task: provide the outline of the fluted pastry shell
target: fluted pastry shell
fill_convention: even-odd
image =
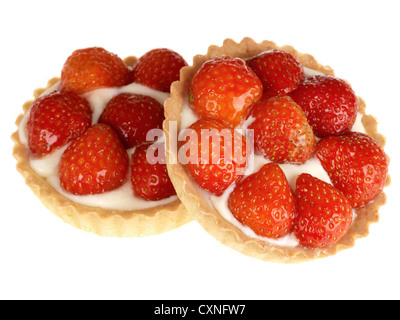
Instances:
[[[19,134],[19,128],[22,120],[32,105],[33,101],[28,101],[23,106],[23,113],[18,116],[16,123],[18,130],[11,135],[14,142],[13,155],[17,161],[16,167],[24,178],[26,183],[41,201],[48,209],[67,223],[78,228],[101,236],[120,237],[133,237],[153,235],[162,233],[179,227],[193,220],[193,218],[187,212],[183,204],[177,199],[169,203],[150,208],[138,210],[114,210],[89,206],[77,203],[67,198],[55,190],[44,178],[39,175],[31,168],[29,158],[30,152],[26,146],[20,141]],[[59,81],[59,78],[53,78],[48,83],[46,88],[38,89],[34,91],[34,99],[37,99],[40,95]],[[129,66],[133,66],[138,59],[134,57],[129,57],[124,60]]]
[[[356,218],[346,235],[335,244],[325,249],[313,249],[300,246],[292,247],[286,247],[274,245],[259,239],[249,237],[238,228],[223,218],[207,198],[207,193],[199,188],[191,177],[184,165],[179,164],[177,157],[177,148],[174,143],[170,143],[170,139],[176,139],[176,132],[170,132],[169,121],[177,121],[177,129],[179,133],[181,121],[180,117],[184,101],[187,97],[188,88],[191,80],[203,63],[218,56],[227,55],[246,59],[267,50],[274,49],[279,49],[287,51],[295,55],[304,66],[329,75],[335,75],[332,68],[319,64],[313,56],[296,51],[293,47],[285,45],[281,47],[270,41],[265,41],[258,43],[249,38],[244,38],[239,44],[230,39],[226,39],[221,47],[217,46],[210,46],[206,55],[196,55],[193,60],[193,66],[189,66],[182,69],[180,79],[172,85],[171,96],[165,103],[166,120],[164,122],[164,130],[167,142],[167,164],[170,176],[179,197],[188,210],[206,231],[222,243],[246,255],[263,260],[284,263],[295,263],[333,255],[340,251],[354,246],[356,239],[367,236],[369,232],[369,225],[378,221],[379,217],[378,210],[386,201],[386,195],[382,193],[366,206],[356,210]],[[366,114],[366,107],[364,101],[359,97],[360,106],[359,111],[362,115],[362,123],[367,133],[372,137],[383,147],[385,143],[385,138],[377,132],[377,122],[373,116]],[[390,183],[389,176],[386,185]]]

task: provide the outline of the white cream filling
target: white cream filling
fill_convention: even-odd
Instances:
[[[305,76],[307,77],[311,77],[317,75],[323,75],[325,74],[317,70],[312,69],[307,67],[303,67]]]
[[[239,222],[228,208],[228,200],[229,196],[235,188],[237,184],[233,184],[220,196],[216,196],[206,191],[202,190],[203,194],[207,194],[210,202],[223,218],[231,223],[238,228],[249,237],[258,239],[274,245],[285,247],[295,247],[299,243],[293,232],[281,238],[275,239],[259,236],[249,227]],[[331,184],[331,181],[327,173],[323,168],[318,158],[314,156],[302,165],[290,164],[279,164],[285,175],[292,190],[295,190],[297,177],[302,173],[307,173],[326,182]],[[188,98],[185,98],[181,113],[181,124],[180,129],[182,130],[187,128],[199,119],[193,110],[189,105]],[[250,175],[258,171],[262,166],[271,161],[260,155],[256,155],[253,150],[250,155],[248,164],[244,176]],[[352,131],[367,133],[361,121],[362,115],[359,112]],[[321,75],[324,73],[304,67],[306,76]],[[237,127],[236,130],[244,130],[255,120],[250,118],[244,122],[241,126]],[[355,217],[355,212],[353,209],[353,214]]]
[[[148,201],[134,195],[131,183],[128,175],[125,183],[120,187],[114,190],[94,195],[74,195],[66,191],[61,187],[58,173],[58,169],[62,154],[69,145],[63,147],[42,158],[30,157],[30,164],[33,170],[41,176],[45,178],[50,185],[58,192],[74,202],[90,206],[108,209],[127,210],[134,210],[145,209],[167,204],[177,199],[177,196],[172,196],[168,198],[157,201]],[[104,109],[112,98],[122,93],[130,93],[147,95],[152,97],[163,105],[165,101],[170,95],[169,93],[161,92],[136,83],[133,83],[126,86],[117,88],[106,88],[94,90],[83,95],[83,96],[89,103],[92,110],[92,124],[96,124]],[[19,135],[20,140],[28,149],[28,144],[26,124],[29,118],[29,110],[22,120]],[[41,97],[59,89],[59,82],[52,87],[45,91]],[[134,148],[128,150],[129,155],[133,154]]]

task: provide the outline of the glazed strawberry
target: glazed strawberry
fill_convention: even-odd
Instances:
[[[86,130],[91,124],[91,110],[87,101],[74,93],[66,92],[59,92],[57,91],[36,99],[32,105],[27,125],[28,139],[28,144],[31,151],[34,155],[43,156],[66,144]]]
[[[322,75],[317,75],[304,80],[297,89],[289,94],[293,99],[304,111],[309,122],[313,129],[316,136],[321,137],[343,134],[351,129],[356,119],[358,110],[358,99],[351,87],[343,80],[335,77]]]
[[[356,132],[350,132],[341,136],[335,137],[326,137],[318,142],[316,150],[316,154],[325,170],[328,174],[334,186],[345,194],[355,208],[362,206],[366,204],[377,196],[383,189],[386,182],[388,171],[388,159],[383,150],[374,139],[365,134]]]
[[[166,164],[165,147],[163,143],[157,143],[153,144],[145,144],[137,147],[132,155],[131,170],[131,181],[134,192],[136,195],[146,200],[150,200],[155,201],[167,198],[176,194],[176,193],[168,174]]]
[[[229,186],[240,178],[244,174],[248,153],[246,139],[244,136],[229,127],[223,122],[217,119],[203,118],[193,124],[185,133],[187,137],[185,144],[180,148],[180,159],[181,163],[187,164],[187,168],[194,179],[200,187],[218,196],[222,194]],[[186,155],[185,162],[181,157]]]
[[[161,129],[164,118],[164,111],[163,107],[158,101],[153,98],[148,96],[128,93],[123,93],[116,96],[109,101],[99,120],[100,123],[104,123],[110,125],[117,133],[126,148],[130,148],[138,145],[146,141],[146,136],[149,130],[154,129]]]
[[[228,206],[232,213],[238,221],[252,229],[257,235],[273,238],[278,238],[286,235],[292,231],[292,227],[295,216],[295,200],[285,175],[281,168],[275,163],[267,163],[259,171],[251,175],[240,181],[228,198]]]
[[[133,69],[133,81],[139,83],[159,91],[168,92],[170,91],[170,87],[173,82],[179,80],[180,70],[182,67],[187,66],[187,63],[181,55],[167,48],[162,48],[158,49],[155,49],[148,52],[139,58]]]
[[[68,58],[63,67],[61,77],[61,89],[71,91],[80,94],[96,89],[106,87],[114,87],[123,86],[129,84],[132,80],[131,72],[126,64],[116,55],[102,48],[94,47],[77,50]]]
[[[312,157],[316,146],[316,141],[311,127],[308,123],[303,111],[289,96],[277,96],[267,100],[263,99],[256,103],[252,110],[250,115],[255,119],[248,128],[254,130],[254,143],[255,151],[260,154],[273,161],[280,163],[302,163]]]
[[[265,91],[268,91],[277,95],[284,95],[296,89],[304,78],[304,68],[295,56],[288,52],[280,50],[270,50],[261,53],[247,60],[247,64],[252,68],[261,80]]]
[[[189,101],[191,106],[199,116],[219,119],[234,127],[240,124],[247,116],[249,108],[257,101],[261,98],[263,89],[260,79],[257,76],[246,64],[241,58],[223,57],[218,57],[213,60],[205,62],[192,79],[189,90]]]
[[[296,201],[297,215],[294,226],[294,232],[301,245],[314,248],[325,248],[340,240],[347,232],[352,222],[353,214],[352,207],[349,201],[341,192],[331,185],[309,174],[303,173],[298,178],[296,182]]]
[[[120,186],[124,183],[129,167],[129,161],[128,156],[124,148],[117,135],[112,128],[104,124],[96,124],[85,131],[82,135],[75,139],[62,155],[59,171],[60,182],[62,187],[71,193],[79,195],[96,194],[112,190]]]

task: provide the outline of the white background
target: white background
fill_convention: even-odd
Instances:
[[[399,299],[400,240],[399,183],[398,111],[399,107],[399,1],[250,1],[117,1],[37,1],[0,1],[0,74],[1,146],[0,275],[0,298],[5,299]],[[210,44],[221,45],[225,37],[239,41],[247,35],[257,41],[272,40],[280,45],[291,44],[300,52],[311,53],[320,63],[332,66],[338,75],[351,82],[354,90],[367,102],[367,112],[375,115],[379,122],[378,130],[387,137],[386,152],[390,155],[392,184],[386,191],[389,203],[380,210],[380,222],[372,226],[368,237],[357,241],[355,247],[328,258],[297,265],[283,265],[259,261],[242,255],[220,244],[194,222],[172,232],[152,237],[127,239],[104,238],[84,232],[66,224],[46,209],[28,188],[15,168],[10,135],[16,129],[14,123],[25,101],[30,100],[34,89],[46,85],[48,79],[59,75],[66,58],[76,49],[92,46],[101,46],[123,57],[133,55],[140,56],[152,48],[168,47],[182,54],[190,64],[194,54],[204,54]]]

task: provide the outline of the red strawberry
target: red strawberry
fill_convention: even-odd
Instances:
[[[303,111],[289,96],[278,96],[265,100],[263,99],[256,103],[251,112],[251,116],[256,118],[248,128],[254,130],[254,134],[255,150],[271,160],[280,163],[302,163],[309,159],[313,154],[316,146],[316,141],[311,127],[308,123]]]
[[[348,230],[352,222],[353,214],[351,204],[343,194],[331,185],[309,174],[303,173],[298,178],[296,182],[296,200],[297,216],[295,220],[294,232],[301,245],[316,248],[324,248],[328,247],[342,238]]]
[[[68,58],[64,65],[61,76],[61,88],[70,91],[80,94],[96,89],[106,87],[111,87],[124,86],[131,82],[131,72],[126,64],[116,55],[109,52],[102,48],[94,47],[93,48],[89,48],[77,50]]]
[[[257,235],[273,238],[278,238],[286,235],[291,232],[293,223],[295,216],[295,200],[285,175],[281,168],[275,163],[267,163],[259,171],[247,177],[241,181],[230,195],[228,199],[228,206],[232,213],[238,221],[252,229]]]
[[[246,64],[241,58],[223,57],[218,57],[213,60],[205,62],[192,79],[189,90],[189,102],[196,112],[202,117],[216,118],[224,121],[234,127],[241,123],[247,116],[248,109],[262,96],[262,85],[260,80],[256,75]]]
[[[367,203],[381,193],[385,184],[388,172],[388,159],[382,148],[372,138],[365,134],[356,132],[349,132],[342,136],[334,137],[327,137],[319,141],[317,145],[316,154],[325,170],[328,174],[334,186],[345,194],[350,201],[353,207],[359,207]]]
[[[180,162],[186,164],[189,172],[200,187],[216,195],[221,195],[228,187],[242,176],[245,170],[248,152],[247,147],[246,138],[242,135],[229,127],[223,122],[216,119],[202,118],[193,124],[185,133],[189,133],[185,144],[180,150],[180,157],[187,156],[186,161]]]
[[[59,174],[61,186],[71,193],[80,195],[91,194],[96,194],[112,190],[120,186],[124,183],[129,167],[129,161],[128,156],[122,144],[113,129],[107,125],[103,124],[97,124],[91,127],[80,136],[73,141],[63,154],[60,163]]]
[[[110,125],[117,133],[126,148],[130,148],[138,145],[146,141],[146,136],[149,130],[154,129],[161,129],[164,118],[164,110],[162,105],[157,101],[149,96],[126,93],[123,93],[110,100],[99,120],[100,123],[104,123]]]
[[[136,195],[146,200],[150,200],[155,201],[170,197],[176,193],[168,174],[166,164],[165,147],[163,143],[156,143],[151,145],[142,145],[136,148],[132,156],[131,171],[131,181],[134,192]]]
[[[278,95],[285,95],[297,88],[302,80],[304,79],[304,68],[295,56],[288,52],[280,50],[270,50],[261,53],[247,60],[247,64],[252,68],[261,80],[265,91],[270,91]]]
[[[351,129],[356,119],[358,110],[358,99],[351,87],[344,80],[330,76],[317,75],[304,80],[296,90],[289,94],[293,99],[304,111],[309,122],[313,129],[316,136],[321,137],[343,134]]]
[[[55,92],[43,96],[34,101],[31,108],[28,123],[27,121],[28,141],[29,147],[32,153],[39,156],[43,156],[64,145],[79,135],[91,125],[91,110],[88,102],[84,99],[73,93],[67,92]]]
[[[141,57],[139,59],[135,65],[133,71],[133,77],[134,81],[159,91],[168,92],[170,91],[170,87],[173,82],[179,80],[180,74],[180,69],[188,64],[181,55],[169,49],[162,48],[160,49],[155,49],[148,52]]]

